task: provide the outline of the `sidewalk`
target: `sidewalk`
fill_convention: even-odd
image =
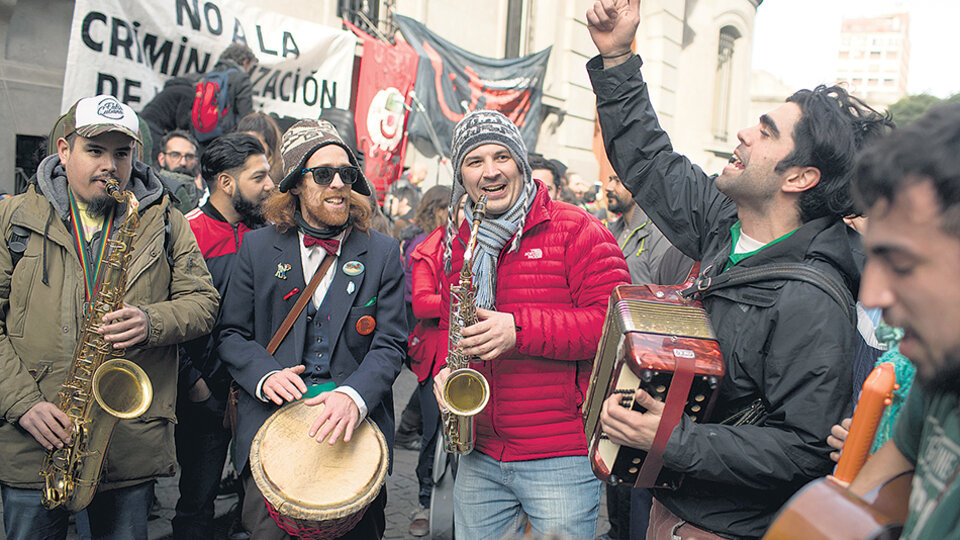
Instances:
[[[393,474],[387,477],[386,533],[383,538],[389,540],[416,540],[408,531],[410,517],[417,506],[418,483],[415,472],[418,452],[396,447],[394,453]],[[163,540],[172,538],[171,520],[174,516],[176,503],[178,496],[177,477],[160,479],[157,484],[156,493],[159,506],[156,517],[148,523],[150,540]],[[404,368],[394,385],[394,397],[397,419],[416,385],[416,377],[409,371]],[[226,540],[227,521],[225,516],[238,498],[234,495],[227,497],[219,497],[216,502],[217,530],[213,540]],[[600,518],[598,522],[598,534],[604,533],[608,529],[605,503],[601,501]],[[72,526],[67,539],[77,539],[76,533]],[[5,540],[5,535],[0,527],[0,540]]]

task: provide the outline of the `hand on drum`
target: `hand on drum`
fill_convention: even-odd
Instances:
[[[443,398],[442,393],[446,379],[450,376],[451,370],[449,367],[443,367],[434,377],[433,392],[440,410],[443,411],[447,410],[447,406]]]
[[[643,413],[624,407],[620,404],[620,395],[613,394],[605,400],[601,411],[600,422],[604,433],[616,444],[648,451],[651,447],[663,412],[664,404],[656,400],[643,390],[637,390],[635,397],[636,403],[646,408],[647,412]]]
[[[335,444],[342,433],[344,442],[349,442],[359,421],[359,410],[353,399],[343,392],[331,391],[322,393],[315,397],[305,400],[306,405],[313,406],[323,403],[324,409],[313,423],[309,432],[310,437],[315,437],[319,444],[327,438],[330,445]]]
[[[264,382],[261,388],[261,392],[264,397],[279,406],[285,402],[291,402],[300,399],[307,389],[305,384],[300,376],[307,367],[303,365],[298,365],[291,368],[286,368],[270,375]]]

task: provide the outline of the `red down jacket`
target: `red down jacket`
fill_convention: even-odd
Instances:
[[[411,255],[413,272],[412,281],[412,304],[414,315],[419,321],[410,335],[408,353],[412,359],[412,371],[418,376],[418,382],[422,382],[428,378],[437,364],[446,358],[447,339],[438,327],[439,319],[447,317],[449,313],[441,313],[440,308],[441,298],[440,294],[442,275],[442,260],[444,228],[442,225],[435,230],[413,250]]]
[[[476,418],[477,433],[475,449],[500,461],[517,461],[587,454],[587,449],[580,409],[587,391],[592,364],[600,338],[608,301],[614,287],[631,282],[627,265],[611,233],[594,217],[574,206],[550,200],[542,184],[538,182],[538,189],[526,221],[519,248],[511,253],[509,241],[498,259],[495,311],[513,314],[517,328],[516,347],[495,360],[473,364],[489,381],[491,395],[487,406]],[[441,313],[449,311],[449,286],[457,281],[469,229],[463,223],[452,247],[452,272],[446,275],[447,286],[442,288]],[[441,316],[440,328],[446,341],[448,319]]]

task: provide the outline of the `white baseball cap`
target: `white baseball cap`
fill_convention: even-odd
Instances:
[[[136,142],[141,143],[139,132],[139,120],[132,108],[122,103],[112,95],[99,95],[93,97],[83,98],[77,101],[64,116],[64,138],[74,132],[83,137],[91,138],[107,132],[115,131],[123,133],[133,138]]]

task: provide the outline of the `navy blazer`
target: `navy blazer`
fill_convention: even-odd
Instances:
[[[272,225],[246,234],[223,297],[219,330],[218,354],[243,390],[239,397],[236,440],[237,468],[242,471],[248,459],[252,440],[262,424],[279,407],[254,397],[258,383],[269,372],[301,364],[306,337],[307,313],[305,308],[273,356],[264,349],[301,293],[290,294],[294,289],[305,290],[306,284],[303,274],[296,228],[281,235]],[[330,336],[337,336],[331,356],[330,374],[338,386],[346,385],[356,390],[366,403],[368,415],[383,432],[392,454],[394,427],[392,385],[399,373],[406,350],[408,333],[404,308],[404,278],[398,241],[374,231],[362,232],[353,230],[345,240],[334,269],[335,274],[325,299],[334,309]],[[364,337],[356,329],[357,320],[365,315],[373,316],[376,323],[374,331]],[[345,263],[354,261],[363,263],[363,272],[352,276],[343,271]]]

